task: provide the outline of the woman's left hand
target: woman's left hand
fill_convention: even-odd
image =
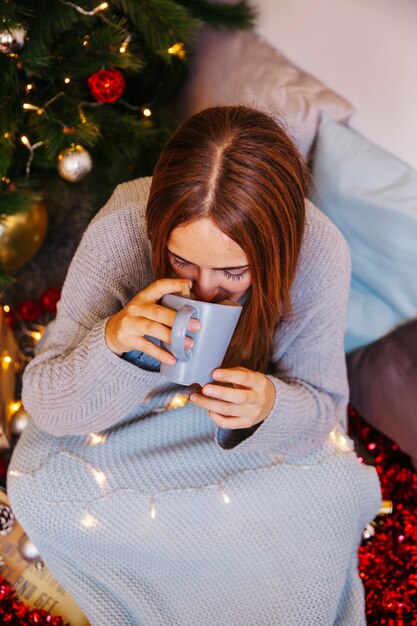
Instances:
[[[227,387],[213,383],[206,384],[202,390],[202,394],[192,393],[190,397],[191,402],[208,410],[210,418],[221,428],[235,429],[248,428],[263,421],[269,414],[275,401],[275,388],[273,384],[264,374],[241,367],[234,367],[227,369],[216,369],[213,373],[213,378],[219,382],[232,384],[234,387]]]

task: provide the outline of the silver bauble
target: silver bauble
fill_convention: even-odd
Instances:
[[[29,422],[30,418],[28,414],[22,405],[11,417],[11,431],[13,435],[20,436],[25,429]]]
[[[88,151],[80,145],[72,145],[72,146],[61,151],[58,156],[58,161],[57,165],[58,171],[61,177],[70,182],[79,182],[92,170],[92,159]]]
[[[18,543],[18,549],[20,554],[22,558],[31,563],[37,563],[42,560],[38,551],[36,547],[30,540],[26,534],[23,534]]]
[[[12,52],[23,47],[26,34],[25,30],[21,27],[4,30],[0,32],[0,52],[7,54]]]

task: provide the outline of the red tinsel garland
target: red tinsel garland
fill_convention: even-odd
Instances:
[[[36,626],[46,625],[53,626],[64,626],[63,620],[60,616],[53,616],[42,609],[31,609],[18,599],[13,589],[7,581],[0,575],[0,623],[12,626],[22,625],[27,626],[35,625]],[[66,626],[70,626],[68,623]]]
[[[374,626],[394,626],[417,625],[417,474],[411,466],[408,456],[401,452],[397,445],[364,422],[353,407],[349,407],[350,434],[357,442],[360,456],[362,447],[365,462],[375,464],[381,483],[383,498],[393,501],[393,514],[378,518],[374,536],[362,544],[359,550],[359,571],[364,583],[366,598],[367,624]]]

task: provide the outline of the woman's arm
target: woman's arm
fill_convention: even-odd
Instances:
[[[122,418],[143,401],[150,390],[160,383],[160,373],[143,370],[113,353],[106,344],[105,333],[107,322],[130,298],[129,290],[143,288],[152,280],[146,250],[148,240],[140,241],[145,235],[138,227],[143,209],[139,206],[123,207],[123,189],[116,192],[103,211],[103,218],[99,214],[88,228],[71,263],[64,285],[56,319],[43,351],[28,364],[24,373],[22,395],[24,406],[38,427],[54,435],[82,434],[105,429]]]

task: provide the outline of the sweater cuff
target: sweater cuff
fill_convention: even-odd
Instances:
[[[286,382],[272,375],[266,376],[273,383],[275,390],[275,400],[269,415],[260,423],[247,429],[229,429],[217,428],[215,438],[217,445],[224,450],[255,451],[272,455],[281,454],[285,456],[298,456],[311,452],[313,447],[317,447],[326,440],[330,430],[325,419],[320,426],[311,411],[317,412],[317,407],[310,392],[295,381]]]

